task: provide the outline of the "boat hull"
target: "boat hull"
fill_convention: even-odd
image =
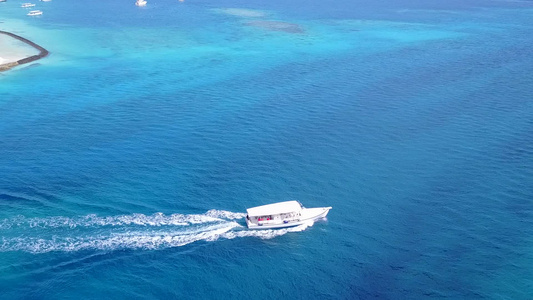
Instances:
[[[257,230],[266,229],[276,229],[294,227],[305,223],[310,221],[314,221],[326,217],[332,207],[322,207],[318,208],[308,208],[301,210],[301,216],[299,219],[282,221],[283,222],[263,222],[255,223],[251,222],[248,218],[246,219],[247,225],[249,229],[259,229]]]

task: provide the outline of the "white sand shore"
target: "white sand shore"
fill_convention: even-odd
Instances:
[[[16,39],[10,36],[4,34],[0,34],[0,64],[4,64],[17,61],[24,58],[35,55],[39,54],[39,51],[31,46]]]

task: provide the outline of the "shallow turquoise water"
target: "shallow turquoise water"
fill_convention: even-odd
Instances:
[[[135,7],[131,1],[96,1],[86,4],[56,0],[37,4],[44,16],[30,19],[15,0],[0,5],[0,30],[12,31],[37,42],[52,53],[47,59],[0,74],[0,289],[4,299],[113,298],[239,298],[248,297],[334,299],[417,299],[432,298],[533,299],[533,117],[532,87],[533,5],[529,2],[415,3],[316,2],[202,1],[150,1],[146,8]],[[291,230],[249,231],[244,228],[243,213],[247,207],[297,198],[307,206],[333,206],[327,220]]]

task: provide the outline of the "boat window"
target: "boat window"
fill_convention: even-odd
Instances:
[[[268,216],[261,216],[255,218],[259,221],[268,221],[273,219],[271,215],[266,215]]]

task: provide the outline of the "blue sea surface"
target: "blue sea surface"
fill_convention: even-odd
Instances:
[[[397,1],[341,0],[337,1],[149,0],[147,7],[136,7],[133,0],[38,2],[35,8],[45,12],[39,17],[28,17],[18,1],[0,2],[0,29],[26,37],[51,51],[48,57],[0,74],[0,299],[533,299],[533,1]],[[246,208],[295,198],[308,207],[333,206],[327,219],[290,229],[248,231],[244,221]]]

